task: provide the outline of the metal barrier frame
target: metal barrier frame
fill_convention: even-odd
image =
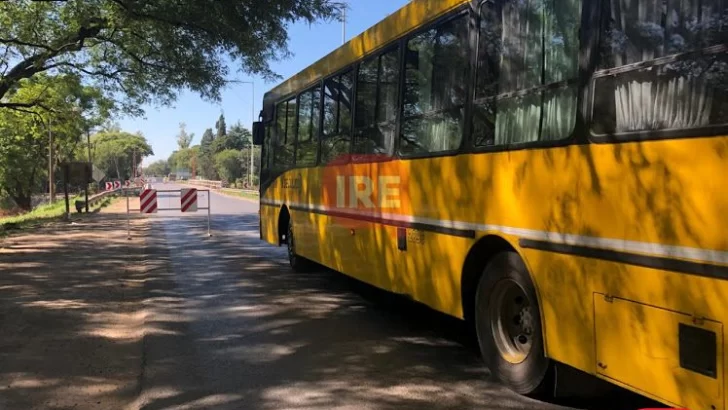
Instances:
[[[211,231],[210,221],[211,217],[211,192],[209,189],[205,190],[201,190],[197,189],[197,193],[203,192],[207,192],[208,200],[207,207],[197,207],[198,211],[201,210],[207,210],[207,236],[212,238]],[[127,214],[127,230],[128,240],[131,240],[130,227],[130,216],[131,212],[141,212],[141,209],[130,209],[129,200],[129,195],[126,196]],[[181,194],[182,190],[156,190],[157,193],[176,193],[180,194],[180,202],[181,200]],[[179,208],[163,208],[157,207],[157,211],[181,211],[181,204]],[[157,197],[157,202],[159,199]]]

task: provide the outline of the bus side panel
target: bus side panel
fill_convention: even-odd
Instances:
[[[278,246],[278,235],[277,224],[280,207],[278,206],[260,204],[260,220],[262,236],[262,240],[270,244]]]
[[[423,303],[439,311],[458,318],[463,318],[461,291],[461,274],[463,265],[468,252],[475,240],[470,238],[466,238],[413,229],[407,229],[406,234],[407,251],[403,252],[404,264],[399,280],[402,293],[410,294],[413,299]]]

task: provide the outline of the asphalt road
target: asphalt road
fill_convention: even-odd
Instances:
[[[207,211],[184,215],[174,211],[153,215],[147,256],[153,265],[146,284],[149,329],[144,341],[144,369],[141,376],[141,399],[137,406],[147,409],[181,408],[280,409],[403,409],[555,409],[564,407],[519,396],[489,381],[487,370],[482,366],[476,350],[461,323],[328,270],[299,275],[288,269],[285,249],[267,245],[258,239],[258,203],[211,193],[211,237],[207,237]],[[637,404],[621,401],[610,404],[602,401],[570,404],[596,408],[637,408]],[[180,206],[168,194],[160,193],[160,208]],[[181,188],[172,184],[154,184],[160,190]],[[200,193],[200,207],[206,206],[209,193]]]

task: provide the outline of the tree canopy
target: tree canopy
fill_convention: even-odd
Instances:
[[[142,158],[154,154],[152,149],[144,136],[139,133],[135,134],[121,131],[106,131],[93,136],[92,140],[94,155],[94,164],[106,173],[107,176],[123,180],[131,178],[133,165],[135,162],[138,166],[142,163]]]
[[[23,102],[7,100],[24,79],[29,79],[42,73],[82,75],[92,85],[100,86],[111,95],[120,96],[121,106],[129,113],[140,114],[140,105],[152,102],[166,104],[174,100],[179,90],[186,88],[198,93],[205,99],[218,100],[230,70],[225,62],[229,61],[243,73],[259,75],[269,79],[276,77],[268,62],[289,56],[287,24],[301,19],[311,22],[336,16],[342,5],[332,0],[270,0],[263,2],[256,0],[229,1],[207,0],[150,1],[128,0],[85,0],[49,1],[16,0],[0,3],[0,86],[0,107],[29,107],[43,104],[38,98]]]
[[[54,169],[60,162],[78,160],[88,160],[84,135],[92,127],[102,123],[108,118],[111,104],[97,88],[83,85],[78,76],[68,75],[52,77],[44,74],[21,81],[9,102],[21,104],[33,100],[42,92],[42,103],[53,111],[47,111],[34,107],[11,110],[0,110],[0,183],[0,194],[9,195],[21,209],[29,210],[32,202],[32,194],[46,190],[48,185],[49,149],[49,133],[53,135]],[[52,183],[56,184],[59,173]]]
[[[183,122],[178,125],[180,130],[177,136],[177,140],[178,146],[181,150],[189,148],[194,137],[194,133],[188,134],[186,131],[186,124]]]
[[[238,122],[229,129],[226,134],[216,137],[212,145],[212,151],[216,153],[230,149],[241,150],[249,146],[252,136],[249,130],[245,128]]]
[[[157,176],[164,176],[168,175],[171,171],[169,167],[168,162],[164,160],[158,160],[148,165],[144,170],[144,175]]]
[[[240,158],[240,151],[230,149],[229,150],[225,150],[218,153],[214,156],[216,170],[222,179],[228,181],[233,181],[241,176],[242,172],[242,166]]]
[[[225,120],[224,114],[221,114],[215,125],[216,129],[216,138],[219,138],[226,135],[227,133],[227,128]]]

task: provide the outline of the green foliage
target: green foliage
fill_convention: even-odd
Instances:
[[[245,128],[238,122],[230,128],[230,129],[226,134],[216,137],[213,144],[213,151],[217,153],[228,149],[241,150],[250,146],[250,142],[252,138],[252,135],[249,130]]]
[[[216,138],[219,138],[226,135],[227,133],[227,129],[224,114],[221,114],[215,125],[216,131]]]
[[[139,165],[144,157],[154,155],[153,151],[151,147],[144,136],[139,133],[133,134],[121,131],[107,131],[96,134],[92,137],[92,141],[94,154],[94,164],[106,173],[107,178],[117,178],[123,180],[130,179],[132,175],[132,167],[135,162]]]
[[[217,153],[215,156],[215,166],[217,171],[221,178],[227,181],[233,181],[242,175],[242,169],[243,169],[240,156],[240,152],[235,150],[230,149]]]
[[[20,228],[37,225],[42,223],[60,219],[65,215],[65,201],[56,201],[56,202],[43,205],[37,207],[31,211],[15,216],[0,218],[0,236],[3,235],[4,228],[12,224],[16,228]],[[107,206],[112,202],[112,198],[108,198],[88,207],[89,211],[93,212]],[[76,200],[84,200],[83,196],[80,195],[75,197],[69,197],[70,212],[74,212],[75,207],[74,205]]]
[[[213,146],[215,139],[212,129],[208,128],[204,132],[201,140],[199,157],[198,158],[198,174],[207,179],[216,180],[219,178],[215,169],[214,156],[215,151]]]
[[[167,160],[159,160],[150,164],[149,166],[145,168],[144,173],[145,175],[156,176],[164,176],[168,175],[171,171]]]
[[[183,122],[179,124],[180,131],[177,136],[177,140],[178,146],[181,150],[187,149],[189,148],[194,137],[194,133],[188,134],[186,131],[186,124]]]
[[[287,26],[297,20],[313,21],[336,16],[341,5],[332,0],[282,0],[256,1],[182,0],[172,1],[94,0],[40,1],[16,0],[0,2],[0,74],[0,106],[11,106],[5,98],[15,90],[22,79],[31,78],[43,72],[55,73],[59,72],[83,75],[87,84],[100,86],[111,95],[122,96],[122,106],[128,113],[139,114],[141,105],[152,102],[169,103],[175,99],[179,89],[187,88],[207,99],[217,100],[229,74],[228,61],[243,73],[260,75],[268,79],[277,78],[268,62],[289,56]],[[28,101],[25,106],[35,106],[36,102]]]
[[[200,145],[196,145],[189,148],[189,166],[191,173],[193,177],[197,176],[198,172],[198,166],[200,151]]]
[[[213,130],[209,128],[208,127],[203,134],[200,145],[201,147],[201,152],[206,153],[211,152],[212,150],[212,145],[215,139],[215,137],[212,131]]]
[[[183,171],[196,172],[200,146],[198,145],[193,147],[178,150],[173,152],[167,161],[172,172],[175,173]]]
[[[45,204],[37,207],[32,211],[24,213],[20,215],[4,218],[0,218],[0,225],[9,224],[18,224],[33,221],[38,221],[59,218],[65,214],[65,201],[55,201],[57,202]],[[71,209],[73,209],[73,204],[76,199],[84,199],[80,196],[75,197],[70,197],[69,202],[71,205]]]
[[[113,106],[98,89],[83,85],[77,76],[65,76],[51,77],[44,75],[38,75],[32,79],[20,81],[11,97],[5,101],[9,104],[25,104],[33,101],[52,111],[46,111],[39,106],[28,108],[4,109],[0,111],[0,191],[10,196],[19,207],[26,210],[30,210],[32,194],[44,191],[48,173],[49,130],[53,137],[54,169],[60,162],[76,160],[87,160],[85,134],[90,127],[103,123],[109,117],[109,111]]]

